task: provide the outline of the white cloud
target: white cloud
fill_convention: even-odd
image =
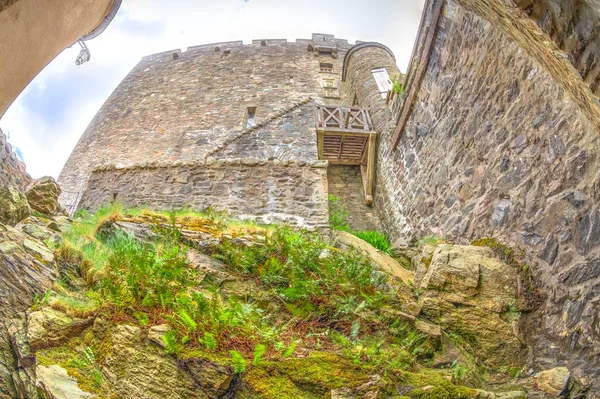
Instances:
[[[0,121],[0,128],[11,133],[11,143],[21,149],[29,173],[34,177],[49,175],[57,177],[73,147],[101,105],[142,56],[167,50],[220,41],[241,40],[248,44],[252,39],[281,38],[292,40],[311,37],[311,33],[330,33],[353,42],[357,40],[382,42],[392,49],[401,70],[406,70],[410,58],[424,0],[355,0],[351,2],[339,0],[306,0],[302,1],[280,0],[180,0],[168,2],[161,0],[125,0],[116,18],[102,35],[87,43],[92,53],[91,61],[79,67],[73,63],[79,51],[78,44],[64,51],[38,75],[16,100]]]

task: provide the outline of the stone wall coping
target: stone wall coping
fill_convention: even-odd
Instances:
[[[218,159],[213,157],[209,157],[205,160],[199,160],[186,162],[182,161],[169,162],[161,161],[140,163],[127,165],[123,164],[108,164],[102,165],[94,169],[92,173],[108,171],[125,171],[144,170],[189,167],[201,167],[213,169],[217,169],[230,166],[261,167],[267,165],[275,167],[299,167],[321,169],[326,169],[328,166],[328,161],[324,160],[312,160],[308,161],[302,160],[287,160],[256,158],[232,158]]]

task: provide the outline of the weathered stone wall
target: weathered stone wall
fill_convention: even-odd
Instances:
[[[340,204],[347,213],[347,218],[348,224],[351,230],[356,231],[379,230],[379,222],[376,213],[375,208],[365,204],[365,197],[361,173],[359,166],[339,165],[330,165],[328,168],[328,192],[340,200]]]
[[[217,152],[246,130],[247,107],[256,107],[255,124],[259,125],[277,118],[311,99],[326,103],[340,103],[340,98],[324,98],[322,78],[334,78],[339,85],[344,54],[351,46],[344,40],[336,39],[331,35],[314,34],[312,39],[289,42],[282,40],[259,40],[245,46],[240,42],[221,43],[191,47],[185,52],[175,50],[144,57],[122,82],[97,114],[79,141],[60,175],[59,182],[63,188],[63,205],[67,205],[66,198],[82,192],[92,170],[107,163],[129,166],[153,161],[184,162],[203,160]],[[333,73],[320,72],[320,62],[332,64]],[[331,48],[333,53],[317,50]],[[314,127],[314,118],[308,125]]]
[[[186,208],[201,210],[211,207],[231,212],[234,216],[259,220],[263,222],[283,222],[306,227],[324,227],[328,225],[327,180],[327,163],[319,161],[308,163],[301,161],[269,161],[252,158],[210,160],[204,165],[191,165],[97,170],[91,174],[89,185],[80,202],[80,208],[93,210],[101,205],[115,200],[127,206],[148,206],[154,209],[168,210]]]
[[[596,95],[600,95],[600,9],[598,0],[515,0],[516,4],[524,10],[555,42],[562,51],[568,56],[570,61],[584,79],[590,86]]]
[[[600,171],[598,126],[600,119],[589,89],[551,43],[545,43],[538,28],[502,0],[450,0],[445,2],[429,61],[422,48],[413,61],[414,69],[425,62],[426,72],[422,84],[408,88],[407,99],[413,89],[418,94],[396,149],[391,144],[395,122],[381,136],[375,202],[384,228],[398,244],[420,235],[437,234],[462,242],[485,236],[493,236],[513,247],[523,249],[528,256],[535,282],[545,295],[543,304],[527,316],[524,336],[531,345],[535,367],[546,368],[557,364],[566,365],[577,375],[598,376],[600,279]],[[431,25],[432,2],[427,2],[427,24]]]
[[[31,181],[31,178],[25,170],[25,164],[19,160],[3,132],[0,129],[0,187],[9,186],[16,186],[24,191]]]
[[[224,146],[214,150],[209,156],[220,159],[225,158],[247,157],[268,160],[277,159],[281,161],[297,160],[312,161],[318,159],[315,120],[316,104],[312,101],[307,101],[299,104],[280,115],[250,131],[245,131],[226,142]]]

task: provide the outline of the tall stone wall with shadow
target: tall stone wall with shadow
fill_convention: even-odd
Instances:
[[[426,2],[426,13],[409,73],[404,101],[392,109],[394,118],[381,136],[375,202],[384,228],[399,246],[415,237],[434,234],[462,243],[490,236],[522,252],[541,296],[539,304],[532,302],[519,334],[532,346],[533,366],[541,369],[565,364],[577,376],[599,377],[600,326],[598,320],[600,309],[600,114],[590,90],[566,59],[531,20],[507,2],[496,0],[449,0],[443,2],[438,24],[434,19],[437,1]],[[395,145],[396,123],[407,106],[413,107]],[[425,67],[421,82],[416,77],[420,66]],[[426,40],[428,32],[433,32],[432,41]],[[533,288],[521,285],[522,293]]]
[[[65,194],[61,197],[65,205],[82,192],[92,171],[106,164],[129,166],[151,162],[190,162],[203,161],[248,130],[248,108],[254,109],[254,126],[268,123],[312,100],[322,103],[341,103],[340,92],[325,94],[323,79],[329,79],[335,87],[340,85],[343,56],[352,46],[346,40],[338,39],[332,35],[314,34],[311,39],[299,39],[294,42],[283,40],[256,40],[249,44],[238,42],[216,43],[191,47],[183,52],[178,49],[144,57],[124,79],[103,105],[83,134],[61,172],[59,182]],[[314,127],[314,115],[305,129]],[[322,63],[331,68],[323,70]]]

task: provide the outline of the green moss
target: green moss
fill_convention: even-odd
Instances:
[[[292,399],[309,398],[324,398],[331,390],[345,387],[356,387],[368,382],[373,371],[371,368],[365,368],[356,365],[349,359],[333,353],[323,352],[316,352],[305,358],[296,358],[275,362],[264,362],[259,366],[250,370],[245,377],[245,382],[262,398]]]
[[[418,243],[419,247],[421,247],[425,245],[437,245],[445,243],[446,241],[441,237],[433,235],[429,235],[431,236],[426,236],[419,239]]]
[[[445,399],[468,399],[476,396],[476,391],[467,387],[455,385],[451,381],[451,375],[445,373],[429,370],[422,370],[417,373],[406,372],[402,374],[403,380],[401,384],[418,387],[409,394],[410,398]]]
[[[39,365],[46,366],[57,365],[65,369],[70,376],[76,379],[79,388],[86,392],[92,393],[97,395],[98,399],[112,399],[113,397],[109,392],[99,367],[98,367],[112,347],[112,342],[109,334],[106,335],[105,340],[99,341],[92,337],[89,330],[80,337],[73,338],[63,346],[42,350],[36,352],[36,358]],[[86,346],[88,343],[97,346]]]
[[[77,340],[71,340],[68,344],[64,346],[41,350],[37,351],[36,354],[37,364],[44,366],[59,365],[62,367],[66,366],[73,357],[77,356],[77,351],[71,348],[74,348],[73,344],[79,345],[80,341],[76,339]]]
[[[427,258],[426,258],[421,261],[423,264],[425,268],[425,270],[428,270],[431,264],[433,257],[433,253],[432,255]]]

